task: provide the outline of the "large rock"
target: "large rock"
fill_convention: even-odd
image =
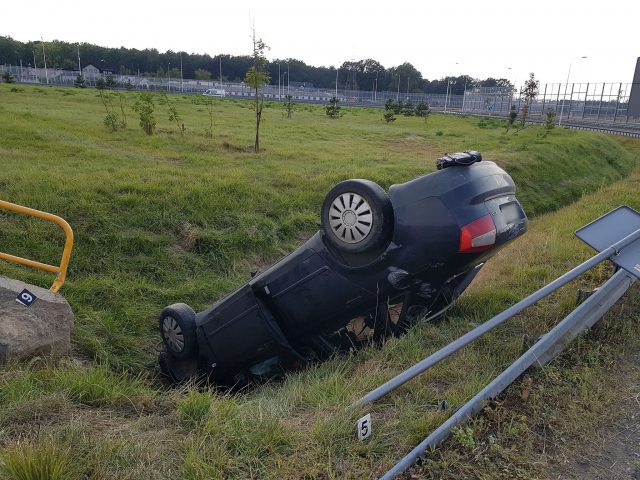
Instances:
[[[61,295],[42,288],[4,277],[0,275],[0,363],[9,358],[16,359],[41,354],[65,355],[70,349],[70,336],[74,321],[74,315],[69,305]],[[26,289],[35,299],[31,305],[27,306],[16,301],[17,297]],[[24,299],[29,300],[26,294]]]

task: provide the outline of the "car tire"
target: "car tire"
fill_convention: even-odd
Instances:
[[[183,303],[177,303],[163,309],[160,317],[159,324],[161,336],[166,349],[169,354],[178,359],[186,359],[194,357],[198,350],[195,319],[196,315],[195,311],[189,306]]]
[[[344,252],[351,253],[359,253],[373,250],[390,239],[393,228],[393,209],[389,198],[384,190],[380,186],[373,182],[361,179],[353,179],[341,182],[331,189],[324,201],[321,213],[321,223],[325,238],[334,247]]]

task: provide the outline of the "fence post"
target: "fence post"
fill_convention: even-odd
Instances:
[[[598,107],[597,120],[599,121],[600,119],[601,109],[604,92],[606,84],[604,83],[603,83],[600,100],[599,103]]]
[[[619,106],[620,97],[622,88],[622,83],[620,83],[619,86],[614,113],[613,123],[615,124],[617,117],[618,110]]]
[[[574,91],[575,83],[572,83],[572,87],[570,97],[568,110],[567,115],[567,120],[571,119],[570,118],[572,105],[572,100]]]
[[[586,88],[584,104],[583,103],[582,117],[581,117],[583,120],[585,116],[585,112],[588,99],[588,93],[590,84],[588,82]]]
[[[543,96],[542,111],[541,115],[542,114],[545,112],[546,96],[547,88],[548,84],[545,83],[545,86]]]

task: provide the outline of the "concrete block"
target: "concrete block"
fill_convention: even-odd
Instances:
[[[0,363],[9,359],[18,359],[43,354],[64,355],[70,352],[70,337],[75,318],[70,306],[60,294],[15,280],[0,276]],[[17,300],[26,289],[28,294],[22,295],[20,304]]]

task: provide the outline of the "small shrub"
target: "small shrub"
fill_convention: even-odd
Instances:
[[[116,87],[117,85],[117,83],[113,77],[114,76],[108,75],[107,75],[104,81],[105,87],[108,89],[112,89]]]
[[[156,124],[153,114],[155,107],[151,93],[141,93],[138,99],[133,106],[133,110],[139,114],[140,122],[138,123],[147,135],[153,135]]]
[[[438,136],[443,136],[444,134],[445,133],[441,130],[439,130],[435,132],[435,135]]]
[[[462,446],[466,448],[471,450],[476,447],[476,441],[474,437],[474,429],[468,426],[466,427],[457,428],[453,430],[453,435],[457,442]]]
[[[75,80],[74,81],[74,87],[77,88],[86,88],[85,80],[83,76],[84,75],[78,74]]]
[[[412,102],[408,100],[403,104],[402,113],[405,116],[414,116],[415,114],[415,108]]]
[[[186,129],[184,124],[181,120],[181,118],[174,103],[170,101],[166,94],[164,96],[164,101],[168,106],[169,112],[169,116],[168,118],[170,122],[175,122],[182,136],[184,136]]]
[[[551,109],[548,109],[546,113],[545,126],[546,131],[548,132],[555,128],[555,124],[556,114],[555,110]]]
[[[15,79],[12,74],[8,71],[5,71],[2,77],[5,83],[15,83]]]
[[[416,105],[415,110],[415,115],[424,119],[426,123],[430,114],[431,114],[431,110],[427,102],[421,101]]]
[[[396,119],[395,115],[394,115],[393,111],[386,111],[388,112],[384,113],[383,117],[386,123],[391,123],[395,121]]]
[[[118,116],[112,113],[107,113],[104,118],[104,125],[106,126],[114,132],[118,130],[119,123]]]
[[[396,114],[397,115],[402,113],[404,107],[404,103],[400,100],[401,101],[395,102],[391,101],[391,108],[395,115]]]
[[[329,105],[326,105],[326,115],[333,119],[341,118],[344,114],[344,112],[341,112],[341,108],[338,104],[340,99],[334,96],[329,100]]]
[[[292,118],[292,114],[294,110],[295,103],[292,102],[292,98],[293,98],[291,94],[287,94],[285,97],[286,101],[283,106],[285,112],[286,118]]]

